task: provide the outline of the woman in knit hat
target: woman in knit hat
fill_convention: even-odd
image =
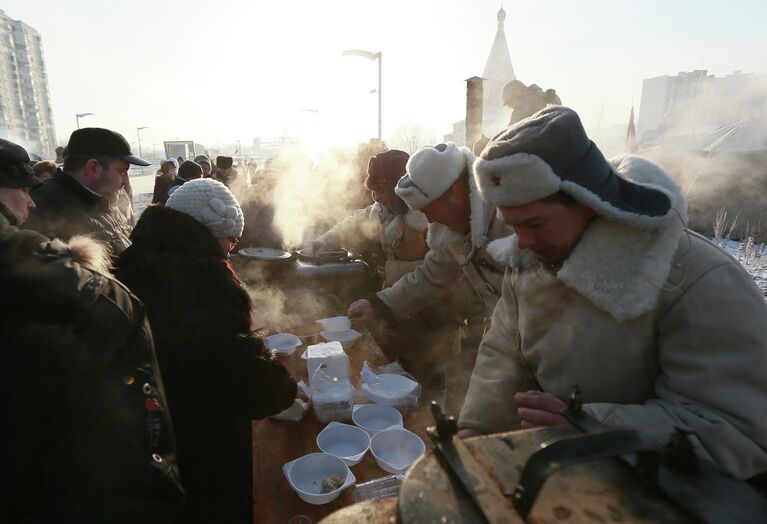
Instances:
[[[122,253],[116,264],[116,276],[144,302],[151,325],[176,436],[181,481],[187,493],[187,504],[181,522],[252,522],[252,451],[250,447],[251,421],[275,414],[290,406],[296,396],[296,385],[282,365],[268,358],[261,340],[252,334],[250,297],[229,264],[228,254],[236,245],[243,229],[243,214],[234,196],[223,184],[211,179],[189,180],[170,196],[165,206],[150,207],[143,213],[132,234],[132,245]]]

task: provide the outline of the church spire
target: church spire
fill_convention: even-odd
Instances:
[[[483,75],[484,79],[497,81],[505,83],[516,78],[514,73],[504,29],[506,13],[502,6],[497,14],[497,31],[488,57]]]

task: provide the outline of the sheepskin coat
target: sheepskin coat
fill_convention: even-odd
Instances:
[[[377,293],[378,297],[398,318],[405,318],[422,310],[435,307],[435,303],[446,298],[450,294],[451,307],[460,318],[489,318],[501,293],[501,282],[505,265],[496,261],[487,250],[488,243],[507,236],[512,232],[496,217],[495,208],[484,203],[479,193],[473,177],[469,177],[470,221],[470,233],[465,236],[452,231],[443,224],[430,223],[427,234],[427,243],[430,249],[420,266],[400,279],[390,287]]]
[[[188,215],[163,206],[152,206],[144,212],[132,234],[132,245],[118,259],[115,273],[147,306],[176,433],[181,480],[188,494],[182,522],[252,522],[252,468],[251,421],[278,413],[292,404],[296,390],[295,383],[281,364],[266,357],[263,342],[250,334],[250,301],[246,291],[238,280],[218,242],[204,226]]]
[[[176,466],[173,432],[144,307],[124,286],[108,276],[105,270],[109,259],[105,249],[87,237],[76,237],[66,243],[11,226],[15,219],[0,204],[0,394],[4,408],[0,431],[3,440],[0,449],[0,522],[128,522],[171,523],[184,501]]]
[[[383,288],[390,287],[402,277],[418,268],[429,249],[426,240],[428,222],[421,211],[409,210],[404,214],[395,214],[377,202],[346,218],[315,241],[315,248],[360,247],[374,239],[378,242],[385,255]],[[402,358],[404,363],[408,361],[425,362],[441,362],[460,351],[460,336],[459,325],[461,320],[451,309],[451,296],[445,302],[399,323],[395,328],[389,327],[383,322],[371,327],[374,336],[389,359]]]
[[[648,442],[663,444],[676,427],[693,433],[697,450],[740,480],[767,471],[767,420],[762,410],[767,404],[767,306],[761,293],[738,262],[707,240],[685,228],[685,199],[668,175],[652,163],[626,157],[612,163],[618,175],[669,191],[675,212],[659,227],[641,227],[596,216],[560,269],[545,266],[531,252],[518,250],[515,235],[496,251],[508,265],[503,284],[503,296],[495,310],[490,329],[483,338],[458,426],[492,434],[519,428],[514,393],[538,388],[566,400],[574,383],[579,384],[586,410],[605,424],[637,429]]]

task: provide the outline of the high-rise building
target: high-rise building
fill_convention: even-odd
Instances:
[[[0,136],[20,142],[32,153],[36,153],[48,158],[55,158],[54,153],[56,143],[46,70],[40,35],[35,29],[20,21],[9,18],[4,11],[0,10]]]
[[[666,75],[643,80],[638,127],[638,133],[645,143],[663,136],[705,134],[720,128],[748,120],[762,123],[767,121],[767,75],[745,74],[738,71],[724,77],[710,76],[706,70],[696,70],[689,72],[681,72],[674,76]]]

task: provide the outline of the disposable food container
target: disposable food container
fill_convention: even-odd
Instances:
[[[316,441],[318,448],[323,452],[339,458],[348,466],[352,466],[358,464],[362,459],[370,446],[370,437],[367,432],[360,428],[352,425],[335,422],[330,422],[318,435]]]
[[[353,422],[359,427],[366,431],[371,437],[381,431],[394,427],[402,427],[403,421],[401,413],[393,407],[379,404],[363,404],[354,407],[352,418]]]
[[[325,453],[313,453],[301,457],[284,465],[283,471],[291,487],[301,499],[308,503],[316,505],[326,504],[334,500],[347,488],[355,484],[356,479],[348,467],[341,459]],[[329,479],[338,479],[341,485],[323,494],[323,482]]]
[[[393,474],[403,474],[425,453],[426,449],[424,442],[415,434],[407,430],[398,428],[384,430],[372,436],[370,450],[378,465],[384,470]]]

